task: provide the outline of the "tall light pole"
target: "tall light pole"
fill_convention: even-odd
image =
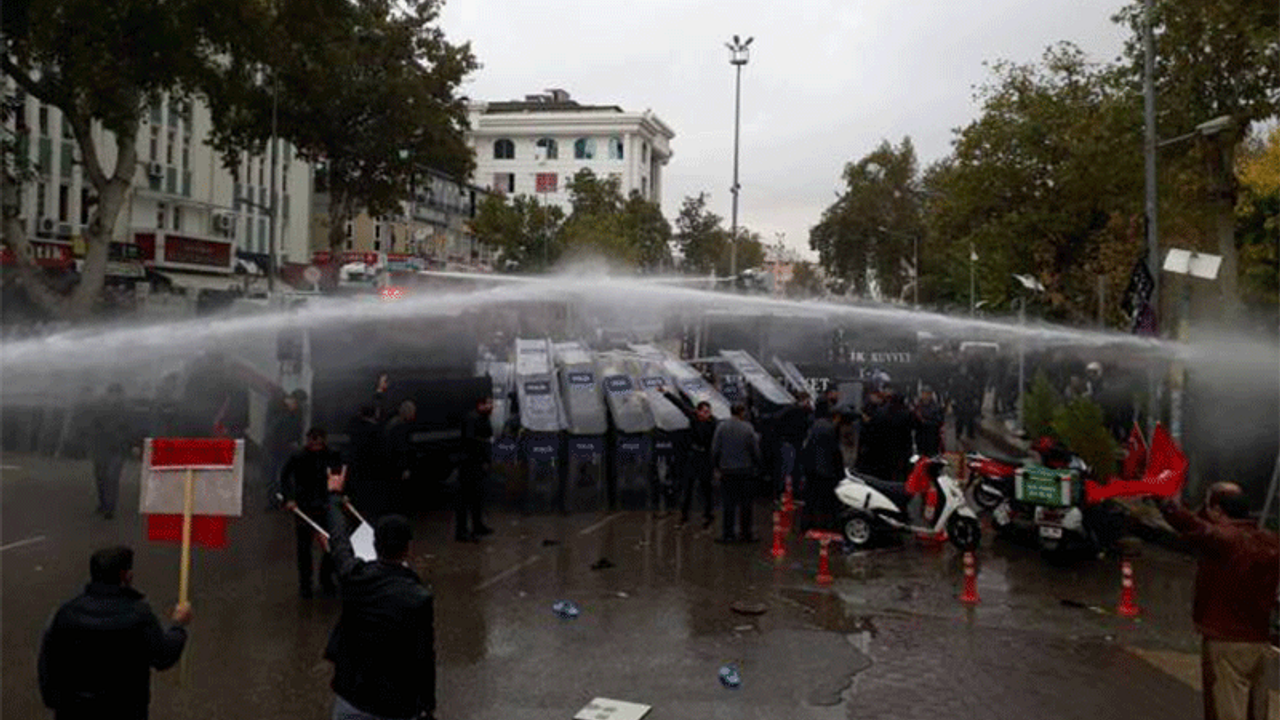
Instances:
[[[731,42],[725,43],[730,52],[730,62],[735,68],[735,103],[733,169],[731,228],[730,248],[731,254],[730,277],[737,277],[736,255],[738,232],[739,171],[740,107],[741,73],[742,68],[749,60],[749,47],[754,37],[748,37],[744,42],[740,40],[738,35],[734,35]]]

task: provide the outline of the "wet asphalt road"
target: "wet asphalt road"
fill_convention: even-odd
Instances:
[[[956,603],[962,565],[954,550],[908,543],[860,555],[834,557],[835,584],[824,590],[813,583],[817,553],[812,543],[790,537],[788,559],[777,565],[768,556],[769,544],[722,546],[705,533],[641,511],[563,516],[491,515],[497,535],[477,545],[452,543],[452,512],[437,511],[418,518],[414,562],[434,586],[437,598],[439,719],[569,718],[595,695],[653,704],[652,718],[1161,718],[1199,718],[1199,693],[1176,673],[1198,647],[1189,617],[1193,559],[1148,546],[1134,563],[1143,618],[1137,623],[1113,616],[1120,576],[1114,561],[1088,561],[1067,569],[1048,566],[1032,550],[983,539],[978,588],[983,602],[972,611]],[[192,591],[195,619],[185,665],[153,679],[152,718],[327,718],[330,666],[319,657],[339,607],[335,599],[297,599],[291,521],[279,513],[260,513],[261,493],[250,492],[247,516],[233,523],[227,550],[195,552]],[[42,627],[54,608],[86,582],[88,555],[98,547],[123,541],[138,549],[135,584],[163,612],[176,600],[178,548],[147,543],[137,513],[137,464],[127,465],[119,515],[111,522],[96,517],[88,463],[6,455],[0,472],[3,651],[0,717],[42,717],[33,664]],[[716,670],[727,661],[739,665],[744,685],[735,691],[720,687]],[[578,620],[560,621],[550,610],[558,599],[573,599],[583,610]],[[746,617],[730,610],[736,600],[761,603],[765,614]],[[758,535],[768,539],[768,515],[757,511]],[[589,569],[601,557],[612,561],[614,569]],[[1065,606],[1063,599],[1098,607],[1100,611]]]

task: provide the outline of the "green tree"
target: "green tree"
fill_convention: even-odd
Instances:
[[[675,244],[680,249],[683,259],[681,268],[687,273],[704,275],[714,271],[727,237],[727,232],[723,226],[723,219],[707,208],[708,195],[704,192],[697,195],[684,198],[675,222]]]
[[[511,199],[497,194],[486,197],[478,208],[472,227],[476,240],[499,249],[502,263],[514,269],[526,272],[546,269],[559,259],[564,250],[560,233],[566,217],[558,206],[540,203],[536,197],[520,196]]]
[[[790,297],[803,298],[821,295],[823,291],[822,278],[812,262],[796,262],[793,267],[792,276],[786,287],[786,294]]]
[[[1237,235],[1240,247],[1242,295],[1254,304],[1271,308],[1272,313],[1277,312],[1277,299],[1280,294],[1280,127],[1272,129],[1265,139],[1257,138],[1254,142],[1246,144],[1240,158],[1239,173],[1241,188],[1237,205]]]
[[[905,137],[897,147],[885,141],[872,152],[857,161],[846,165],[843,174],[845,189],[834,203],[825,210],[819,222],[810,232],[810,247],[819,253],[820,262],[828,275],[845,279],[854,291],[866,294],[876,291],[882,296],[897,297],[910,277],[903,264],[912,262],[913,242],[924,233],[917,161],[911,139]]]
[[[629,239],[631,244],[635,249],[637,263],[642,270],[650,272],[659,272],[672,266],[672,225],[666,220],[657,204],[647,200],[637,191],[632,191],[622,208],[623,232]]]
[[[473,154],[465,142],[466,104],[458,92],[462,80],[478,67],[469,45],[450,43],[438,25],[441,0],[277,0],[261,34],[244,39],[242,58],[228,65],[221,76],[236,79],[211,97],[217,118],[215,140],[233,168],[242,149],[261,150],[272,134],[272,113],[276,113],[279,136],[295,145],[301,158],[318,163],[318,189],[328,194],[329,244],[336,251],[345,243],[344,225],[363,209],[373,216],[396,214],[411,196],[414,179],[432,169],[459,178],[469,177],[474,166]]]
[[[1025,431],[1029,437],[1036,438],[1054,434],[1053,424],[1055,408],[1060,404],[1060,399],[1043,369],[1036,373],[1030,389],[1024,396],[1023,422]]]
[[[181,96],[205,91],[209,79],[233,47],[236,27],[254,19],[256,3],[237,0],[111,0],[46,0],[40,3],[5,2],[2,9],[3,39],[0,67],[22,91],[61,111],[76,142],[83,177],[96,199],[85,236],[85,256],[78,283],[66,293],[54,287],[36,267],[30,243],[18,218],[18,195],[23,178],[10,154],[24,143],[4,144],[3,239],[17,257],[20,274],[31,300],[53,316],[71,320],[88,317],[100,295],[105,277],[110,239],[137,173],[136,138],[144,109],[168,93]],[[105,154],[101,143],[115,146]]]
[[[1170,138],[1193,132],[1200,123],[1228,115],[1233,123],[1211,139],[1177,144],[1163,153],[1160,160],[1171,166],[1164,174],[1176,178],[1169,186],[1171,198],[1202,210],[1178,241],[1197,250],[1207,245],[1223,257],[1221,284],[1229,313],[1234,313],[1240,299],[1239,278],[1246,268],[1237,256],[1241,238],[1231,239],[1232,216],[1237,207],[1238,179],[1232,174],[1234,151],[1257,124],[1280,118],[1277,90],[1280,85],[1280,5],[1260,0],[1154,0],[1152,22],[1156,48],[1155,74],[1158,137]],[[1143,68],[1143,2],[1133,2],[1114,18],[1132,30],[1125,52],[1125,71],[1136,94]],[[1216,242],[1196,243],[1196,236],[1215,238]]]
[[[1137,101],[1114,68],[1090,64],[1075,45],[1061,44],[1048,50],[1039,64],[994,63],[992,81],[978,90],[982,108],[978,118],[957,132],[951,155],[926,171],[928,235],[921,249],[922,275],[931,279],[925,295],[937,304],[968,306],[971,248],[977,252],[978,297],[996,307],[1012,308],[1014,299],[1024,292],[1012,274],[1031,274],[1047,287],[1045,295],[1037,299],[1050,317],[1084,322],[1095,316],[1097,276],[1109,278],[1109,297],[1118,297],[1142,242],[1129,231],[1130,219],[1141,211],[1141,115]]]
[[[1085,397],[1079,397],[1054,409],[1052,425],[1054,433],[1076,454],[1085,461],[1098,477],[1107,477],[1116,473],[1117,445],[1107,430],[1101,405]]]

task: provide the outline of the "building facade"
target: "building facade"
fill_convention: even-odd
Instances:
[[[572,100],[564,90],[550,90],[545,94],[527,96],[523,101],[476,103],[469,108],[470,129],[467,137],[476,157],[475,183],[495,192],[535,196],[544,201],[569,210],[568,181],[581,169],[589,169],[599,177],[617,177],[624,197],[634,191],[661,206],[663,169],[672,156],[670,145],[675,133],[651,111],[628,112],[614,105],[584,105]]]
[[[234,171],[223,166],[222,158],[207,144],[213,125],[209,110],[202,102],[165,96],[143,113],[137,139],[137,165],[125,207],[112,230],[110,278],[140,278],[150,269],[172,279],[174,286],[201,289],[244,286],[243,277],[234,281],[230,276],[261,273],[269,261],[270,155],[244,157]],[[60,111],[10,86],[7,97],[14,111],[10,121],[35,175],[20,191],[19,214],[36,253],[79,257],[95,200],[95,190],[82,173],[79,147]],[[276,188],[279,208],[276,237],[276,263],[305,262],[309,260],[310,165],[297,159],[288,143],[277,141],[278,162]],[[108,131],[93,129],[101,163],[108,173],[115,167],[116,144]]]
[[[436,264],[482,265],[489,263],[489,251],[475,242],[471,229],[476,210],[486,193],[484,189],[457,181],[441,173],[429,173],[414,184],[412,200],[402,204],[401,211],[395,215],[375,218],[363,211],[344,226],[344,253],[363,256],[372,253],[418,258]],[[329,199],[322,172],[317,170],[311,221],[311,247],[314,253],[323,255],[329,252]]]

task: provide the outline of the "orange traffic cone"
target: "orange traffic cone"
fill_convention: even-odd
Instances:
[[[970,551],[964,553],[963,559],[964,567],[964,586],[959,598],[960,602],[970,605],[977,605],[980,601],[976,584],[976,564],[974,553]]]
[[[1128,559],[1124,559],[1121,564],[1122,580],[1122,585],[1120,602],[1116,610],[1117,614],[1123,617],[1132,618],[1140,614],[1140,610],[1136,603],[1136,595],[1131,564]]]
[[[824,536],[819,539],[820,545],[819,564],[816,582],[820,585],[827,585],[833,583],[833,577],[830,570],[829,557],[829,547],[830,537]]]
[[[786,550],[784,540],[784,536],[785,532],[782,521],[783,513],[776,511],[773,514],[773,545],[771,549],[771,556],[776,560],[780,560],[786,556]]]

